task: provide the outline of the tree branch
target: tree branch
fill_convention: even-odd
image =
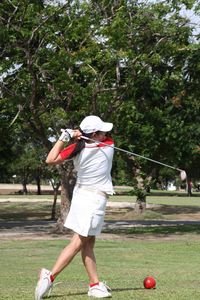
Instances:
[[[16,13],[17,13],[19,6],[14,6],[14,5],[12,6],[16,8],[15,9],[14,11],[9,18],[7,24],[7,29],[9,29],[11,20]],[[11,1],[9,1],[10,3],[11,5]]]
[[[32,32],[32,34],[29,40],[28,39],[28,44],[29,46],[32,41],[36,32],[50,19],[55,16],[55,15],[61,11],[65,8],[69,6],[70,2],[70,0],[68,0],[68,2],[62,6],[53,13],[47,17],[41,22],[40,23]]]

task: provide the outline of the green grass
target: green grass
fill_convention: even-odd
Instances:
[[[29,220],[41,219],[40,220],[50,219],[51,213],[52,204],[48,202],[43,201],[34,203],[32,201],[31,203],[27,201],[28,202],[22,203],[24,202],[9,202],[1,203],[0,206],[0,221],[8,221]]]
[[[178,192],[157,191],[153,191],[151,195],[147,195],[146,200],[147,198],[147,203],[157,204],[170,205],[189,205],[200,206],[200,193],[198,193],[194,194],[194,197],[187,197],[186,194],[185,194]],[[6,200],[9,202],[10,199],[18,201],[23,200],[27,200],[27,202],[33,200],[37,200],[43,202],[47,201],[51,203],[53,203],[53,195],[4,195],[0,195],[0,199]],[[114,195],[109,197],[109,201],[114,202],[126,202],[135,203],[136,201],[136,196],[131,196],[124,194],[126,195]],[[58,200],[60,200],[60,196],[58,196]]]
[[[102,280],[106,280],[113,290],[112,294],[114,299],[125,300],[129,299],[142,300],[195,300],[199,299],[200,291],[199,248],[199,242],[190,239],[180,240],[144,240],[130,238],[129,240],[118,240],[114,241],[110,240],[98,240],[96,246],[96,255],[98,263],[98,270]],[[64,240],[53,240],[47,241],[36,240],[32,241],[1,241],[0,246],[1,255],[0,260],[1,269],[0,276],[0,299],[5,300],[26,300],[33,299],[34,290],[37,279],[37,273],[39,268],[43,266],[51,268],[57,256],[66,243]],[[80,256],[77,256],[69,267],[62,272],[57,281],[62,281],[55,288],[50,299],[54,300],[69,299],[76,300],[81,299],[89,299],[86,294],[88,281],[87,277],[81,262]],[[143,279],[148,275],[155,276],[157,283],[157,288],[154,290],[145,290],[143,287]]]
[[[53,195],[30,195],[32,194],[24,195],[12,195],[14,194],[6,195],[2,195],[1,193],[0,197],[0,201],[2,199],[8,200],[9,201],[10,199],[15,200],[13,199],[32,200],[38,199],[42,201],[45,200],[52,200],[53,202]],[[60,196],[57,197],[60,198]]]
[[[107,209],[106,219],[137,220],[154,220],[152,219],[159,220],[157,219],[164,220],[199,220],[200,216],[200,197],[171,196],[147,196],[147,204],[155,204],[155,206],[147,207],[146,211],[141,215],[136,215],[133,209],[129,208]],[[108,201],[115,202],[124,202],[135,203],[136,200],[134,196],[112,196]]]
[[[186,234],[194,234],[196,238],[200,238],[200,225],[174,225],[156,226],[150,225],[152,226],[139,226],[127,228],[117,228],[111,229],[111,228],[102,230],[105,233],[111,233],[116,234],[122,237],[125,235],[128,237],[130,234],[130,236],[134,235],[136,238],[136,235],[144,235],[144,237],[151,237],[155,238],[162,237],[169,237],[169,239],[173,233],[174,238],[175,236],[178,240],[178,238],[182,237]]]
[[[200,206],[200,196],[198,197],[187,197],[181,196],[183,197],[177,196],[168,196],[164,197],[160,196],[147,196],[147,203],[158,204],[166,205],[191,206]]]
[[[146,198],[147,203],[155,204],[172,205],[189,205],[200,206],[200,193],[199,196],[191,197],[187,197],[183,195],[181,196],[173,195],[158,195],[160,196],[154,195],[148,195]],[[109,196],[109,201],[116,202],[126,202],[135,203],[136,201],[136,196],[120,195]]]
[[[200,216],[200,197],[170,196],[147,196],[147,204],[159,204],[159,206],[148,208],[144,214],[140,215],[135,215],[133,208],[107,208],[106,215],[106,220],[117,220],[121,219],[132,220],[139,220],[144,219],[148,220],[153,219],[157,220],[158,219],[168,220],[181,219],[185,219],[198,220]],[[14,196],[12,200],[16,199],[15,202],[9,200],[5,202],[0,203],[0,221],[32,220],[45,220],[50,219],[51,215],[52,203],[53,199],[52,197],[52,201],[47,201],[50,199],[49,196],[46,198],[38,198],[38,196],[33,196],[27,199],[26,196],[20,196],[18,199]],[[134,203],[136,199],[134,196],[111,196],[109,201],[114,202],[127,202]],[[60,205],[58,203],[57,208],[58,214]],[[32,201],[36,199],[40,201]],[[26,202],[23,200],[27,200]]]
[[[113,289],[113,299],[126,300],[197,300],[200,296],[200,273],[199,269],[200,233],[200,225],[158,226],[138,227],[122,229],[109,229],[109,233],[116,233],[120,240],[97,240],[96,249],[98,268],[101,280],[106,280],[108,285]],[[34,291],[37,279],[37,273],[40,267],[51,268],[56,258],[66,243],[63,239],[49,240],[18,240],[10,241],[1,239],[0,244],[0,300],[28,300],[34,298]],[[50,300],[88,299],[87,292],[88,279],[82,265],[80,256],[77,256],[70,266],[60,275],[57,281],[62,282],[55,287]],[[147,203],[162,204],[161,209],[153,211],[146,211],[144,218],[151,219],[162,218],[166,219],[170,216],[176,216],[180,213],[192,215],[200,211],[200,197],[160,196],[147,196]],[[53,199],[52,195],[40,198],[41,202],[28,202],[23,203],[19,201],[0,203],[0,220],[38,220],[50,218],[51,203],[43,200],[48,199]],[[147,275],[155,276],[158,287],[154,290],[144,290],[143,285],[143,280]],[[134,202],[134,196],[112,196],[111,201],[117,197],[119,201]],[[116,220],[119,216],[118,212],[109,212],[112,219],[116,213]],[[133,212],[121,210],[121,217]],[[31,196],[32,200],[39,196]],[[19,199],[26,199],[24,195]]]

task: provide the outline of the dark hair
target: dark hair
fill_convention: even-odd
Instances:
[[[75,144],[76,144],[74,149],[72,153],[69,155],[68,159],[70,159],[74,157],[79,153],[85,148],[85,143],[87,142],[83,139],[78,140]],[[89,134],[84,133],[83,131],[79,129],[79,131],[81,131],[83,136],[90,138],[91,137],[91,133]]]

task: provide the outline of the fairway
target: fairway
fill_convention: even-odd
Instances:
[[[102,280],[106,280],[108,285],[112,288],[112,293],[113,299],[126,300],[126,299],[173,300],[198,300],[200,293],[199,252],[200,248],[199,243],[193,239],[171,240],[130,239],[128,240],[98,240],[96,250],[98,265],[98,270]],[[10,300],[15,299],[26,300],[33,299],[34,290],[37,279],[37,273],[40,267],[51,268],[54,261],[58,254],[65,244],[65,240],[50,240],[46,241],[36,240],[19,241],[1,241],[0,249],[1,253],[0,260],[1,269],[0,292],[0,299],[5,300]],[[80,256],[78,255],[71,264],[60,276],[55,282],[61,282],[56,285],[51,295],[50,299],[60,300],[63,299],[88,299],[87,293],[87,277],[82,265]],[[145,290],[143,287],[143,280],[147,275],[155,276],[157,283],[157,288],[154,290]]]
[[[125,228],[104,228],[101,238],[97,240],[96,249],[97,263],[101,281],[105,280],[112,289],[112,299],[125,300],[129,299],[144,300],[197,300],[200,296],[200,273],[199,269],[200,261],[199,255],[200,249],[200,226],[195,224],[180,226],[136,226]],[[1,267],[0,282],[0,300],[25,300],[34,299],[34,291],[37,280],[37,273],[41,267],[51,268],[56,258],[66,243],[64,237],[47,233],[49,229],[48,222],[51,210],[51,199],[47,197],[37,200],[37,196],[27,198],[21,197],[8,197],[3,196],[6,201],[1,203],[0,212],[0,219],[2,226],[2,236],[0,242],[0,263]],[[182,218],[190,220],[199,219],[200,197],[154,196],[147,197],[147,203],[159,205],[143,214],[143,218],[168,220]],[[57,280],[50,299],[54,300],[81,299],[88,299],[87,292],[88,280],[79,254],[67,269],[61,273]],[[133,209],[113,208],[107,211],[106,219],[116,221],[120,218],[134,219]],[[156,290],[144,290],[143,281],[146,276],[153,276],[157,283]],[[5,226],[11,221],[28,222],[24,224],[25,230],[20,233],[19,227],[13,225],[13,229]],[[110,201],[117,199],[130,203],[135,201],[132,196],[113,196]],[[40,221],[47,222],[47,227],[40,227]],[[9,240],[9,233],[15,240]],[[31,226],[31,222],[36,222],[35,226]]]

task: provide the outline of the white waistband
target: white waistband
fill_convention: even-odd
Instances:
[[[103,196],[107,198],[108,198],[108,194],[107,193],[91,187],[88,187],[84,185],[80,184],[76,184],[75,187],[76,188],[81,189],[95,193]]]

